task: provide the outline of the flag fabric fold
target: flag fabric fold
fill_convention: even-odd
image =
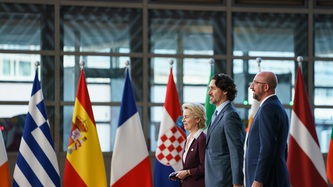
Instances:
[[[206,113],[206,125],[203,129],[205,133],[207,133],[207,129],[209,125],[213,114],[216,108],[216,106],[215,105],[210,103],[210,96],[208,95],[209,87],[210,82],[214,74],[214,70],[212,65],[211,68],[209,77],[208,82],[207,86],[208,85],[206,93],[206,97],[204,107],[205,105]]]
[[[126,75],[119,117],[117,130],[116,131],[115,143],[111,163],[111,177],[110,187],[152,187],[152,176],[149,155],[143,132],[141,123],[135,100],[128,69],[126,69]]]
[[[318,141],[313,117],[308,99],[304,81],[302,75],[300,67],[298,67],[298,71],[296,77],[295,88],[295,92],[292,110],[291,119],[290,131],[289,144],[289,150],[288,155],[287,164],[290,176],[291,185],[297,187],[301,186],[304,187],[309,187],[318,186],[323,187],[328,185],[326,176],[325,171],[325,166],[323,158]]]
[[[327,175],[327,177],[330,183],[333,184],[333,127],[332,125],[332,130],[330,139],[328,152],[327,157],[326,165],[327,169],[326,173]]]
[[[6,154],[6,149],[3,138],[2,131],[0,128],[0,175],[1,177],[0,182],[0,186],[3,187],[10,187],[10,178],[9,169],[7,153]]]
[[[59,168],[56,154],[55,152],[48,119],[42,91],[38,77],[38,71],[36,67],[36,72],[35,76],[30,100],[22,137],[19,148],[19,152],[13,175],[13,186],[60,186],[60,181]]]
[[[80,77],[74,106],[74,110],[72,120],[72,128],[70,132],[70,138],[69,140],[64,171],[64,187],[84,187],[82,186],[94,187],[98,186],[103,187],[107,186],[106,172],[105,168],[103,155],[101,150],[95,121],[92,109],[92,105],[90,99],[85,78],[84,69],[82,68],[80,73]]]
[[[171,172],[180,170],[183,166],[181,161],[184,144],[186,137],[182,124],[182,114],[177,91],[172,72],[172,68],[170,68],[170,72],[168,80],[166,93],[166,97],[163,109],[163,115],[162,120],[160,126],[157,145],[156,153],[155,154],[156,158],[154,166],[154,187],[176,187],[180,186],[179,181],[172,181],[167,177]]]

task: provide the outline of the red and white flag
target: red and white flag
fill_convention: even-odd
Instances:
[[[181,185],[179,181],[173,181],[168,178],[168,175],[172,172],[182,169],[182,161],[181,161],[184,144],[186,137],[184,130],[183,131],[182,114],[181,107],[179,102],[177,89],[174,81],[172,72],[172,68],[170,68],[170,72],[168,80],[166,93],[166,97],[163,110],[163,116],[161,120],[157,144],[156,152],[155,154],[156,158],[154,166],[154,187],[177,187]]]
[[[314,121],[309,102],[306,90],[305,85],[300,67],[298,69],[295,85],[295,93],[292,110],[291,119],[290,132],[289,145],[289,149],[287,163],[288,168],[290,176],[291,185],[294,187],[312,187],[316,186],[321,187],[327,186],[327,181],[324,162],[322,154],[320,148],[315,128]]]
[[[1,177],[0,182],[0,186],[3,187],[10,187],[10,177],[9,172],[8,159],[4,143],[2,134],[2,130],[0,128],[0,175]]]

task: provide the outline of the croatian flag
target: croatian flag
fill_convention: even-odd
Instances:
[[[14,169],[13,182],[13,187],[20,186],[60,186],[60,180],[57,157],[55,152],[48,119],[46,109],[43,98],[42,90],[38,78],[38,70],[36,67],[36,72],[31,95],[28,111],[25,122],[23,134],[21,139],[17,161]]]
[[[114,149],[111,162],[111,187],[152,187],[152,176],[149,156],[147,146],[145,141],[141,123],[138,111],[135,102],[134,94],[132,88],[131,81],[129,77],[129,71],[130,70],[126,69],[126,75],[125,82],[120,110],[120,114],[118,122],[118,127],[116,132],[115,143]]]
[[[168,178],[170,173],[182,169],[182,161],[181,161],[184,144],[186,137],[184,130],[182,128],[182,114],[177,91],[172,72],[172,68],[170,68],[170,72],[167,86],[166,97],[163,110],[163,117],[160,126],[158,139],[156,152],[155,154],[156,158],[154,168],[154,187],[179,187],[179,181],[173,181]]]

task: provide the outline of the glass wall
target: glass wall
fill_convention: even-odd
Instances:
[[[205,4],[192,2],[175,3],[144,1],[121,2],[101,1],[95,4],[88,1],[57,1],[44,4],[33,0],[29,3],[21,3],[14,0],[7,3],[0,3],[0,123],[8,150],[16,153],[22,131],[31,91],[36,61],[41,63],[39,70],[45,100],[57,152],[64,153],[67,147],[80,68],[79,63],[83,61],[91,101],[103,152],[112,152],[117,124],[124,80],[125,62],[130,62],[131,76],[135,97],[148,147],[152,155],[155,151],[158,132],[165,98],[166,86],[171,68],[176,84],[180,103],[197,102],[204,104],[211,66],[215,73],[228,73],[235,79],[239,93],[234,102],[246,127],[250,105],[253,100],[249,85],[257,71],[272,70],[278,75],[279,81],[277,93],[289,115],[291,111],[297,65],[296,56],[303,56],[305,60],[302,66],[304,78],[313,111],[318,136],[323,154],[327,152],[329,138],[333,122],[333,85],[332,81],[333,63],[333,16],[321,8],[320,4],[309,4],[305,1],[290,5],[281,4],[282,9],[275,9],[268,4],[252,4],[248,7],[240,1],[224,1]],[[259,56],[262,59],[260,65],[256,60]],[[215,62],[213,66],[209,63],[212,58]]]

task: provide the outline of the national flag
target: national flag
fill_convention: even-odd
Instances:
[[[312,187],[317,186],[323,187],[328,185],[325,170],[325,166],[323,158],[318,141],[313,118],[306,90],[305,85],[300,67],[298,67],[298,71],[296,77],[295,88],[295,92],[292,110],[291,119],[290,131],[289,144],[289,150],[288,155],[287,164],[290,176],[291,185],[295,187]]]
[[[249,132],[251,126],[253,121],[254,117],[256,114],[260,106],[260,102],[254,99],[252,105],[251,104],[250,114],[248,120],[248,124],[246,130],[246,132]]]
[[[247,141],[249,133],[249,131],[251,127],[254,117],[256,114],[260,106],[260,102],[254,99],[253,100],[250,110],[250,113],[248,119],[248,124],[245,130],[246,130],[246,134],[244,144],[244,160],[243,164],[244,168],[243,166],[244,178],[244,185],[246,181],[245,170],[245,158],[247,147]]]
[[[38,70],[36,67],[36,71],[30,100],[22,137],[21,139],[17,161],[14,169],[13,180],[13,186],[60,186],[60,181],[59,168],[52,138],[47,114],[42,91],[38,77]]]
[[[327,160],[326,164],[327,170],[326,175],[327,173],[327,177],[330,183],[333,184],[333,128],[332,126],[332,130],[330,139],[329,148],[327,156]]]
[[[95,121],[92,109],[92,106],[89,95],[85,78],[84,69],[82,68],[80,73],[80,77],[74,106],[74,110],[72,120],[72,128],[70,132],[70,136],[66,158],[64,173],[64,187],[97,187],[103,187],[107,186],[106,172],[105,169],[104,160],[100,145]]]
[[[170,72],[168,82],[167,84],[166,97],[163,109],[163,115],[162,120],[160,126],[157,145],[156,153],[155,154],[156,158],[154,166],[154,187],[177,187],[180,185],[179,181],[172,181],[168,179],[168,175],[172,172],[182,169],[182,161],[181,161],[184,144],[186,137],[184,130],[182,128],[182,114],[177,91],[172,72],[172,68],[170,68]]]
[[[205,103],[204,105],[206,110],[206,125],[203,129],[205,133],[207,133],[207,129],[209,125],[213,114],[216,108],[216,106],[215,105],[210,103],[210,96],[208,95],[209,87],[210,82],[214,74],[214,72],[213,65],[211,65],[210,73],[208,81],[208,87],[207,87]]]
[[[152,176],[149,155],[143,132],[139,114],[137,108],[128,69],[126,69],[126,75],[119,117],[115,140],[115,144],[111,162],[111,187],[152,187]]]
[[[0,131],[0,175],[1,177],[0,182],[0,186],[3,187],[10,187],[10,179],[9,170],[8,159],[4,142],[1,128]]]

